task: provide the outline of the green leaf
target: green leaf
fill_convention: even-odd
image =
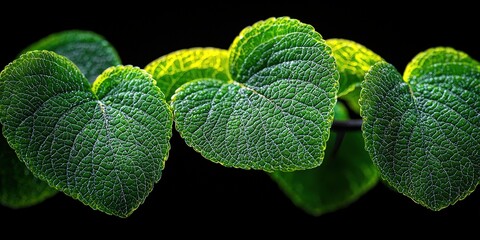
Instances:
[[[290,172],[275,172],[271,175],[288,197],[292,200],[294,204],[303,209],[308,213],[317,216],[345,207],[357,199],[373,187],[378,182],[378,175],[377,171],[364,147],[364,141],[361,132],[344,132],[343,140],[339,139],[341,133],[332,132],[330,138],[327,143],[326,154],[324,162],[322,165],[316,168],[307,170]],[[335,107],[335,120],[345,120],[349,119],[347,110],[340,102]]]
[[[22,53],[34,50],[50,50],[66,57],[76,64],[83,74],[86,76],[90,83],[93,83],[98,76],[107,68],[113,66],[120,65],[121,61],[114,47],[106,40],[101,36],[93,32],[76,30],[70,30],[52,34],[27,47]]]
[[[450,48],[439,47],[437,48],[432,48],[424,52],[418,54],[407,66],[404,73],[404,78],[406,82],[413,78],[424,77],[424,75],[430,74],[430,71],[434,71],[442,65],[447,66],[446,63],[450,63],[469,64],[478,65],[477,61],[469,57],[466,53]],[[472,67],[476,69],[476,66]]]
[[[22,52],[33,50],[51,50],[67,57],[77,64],[91,82],[105,69],[111,66],[121,64],[120,60],[114,48],[102,37],[94,33],[85,31],[72,30],[53,34],[33,44]],[[18,160],[14,152],[8,145],[3,136],[0,136],[2,143],[1,147],[4,155],[0,156],[0,177],[2,181],[0,184],[0,192],[1,203],[7,206],[16,208],[31,206],[41,202],[54,195],[56,191],[48,186],[46,182],[40,180],[32,175],[22,162]]]
[[[4,137],[0,135],[0,204],[13,208],[19,208],[28,207],[37,204],[54,195],[57,191],[49,186],[43,181],[33,176],[33,175],[25,166],[25,164],[19,161],[15,153],[8,145]]]
[[[435,48],[420,54],[408,65],[404,80],[392,65],[384,62],[376,64],[365,77],[360,101],[366,147],[374,163],[379,167],[381,175],[391,186],[420,204],[433,210],[439,210],[453,204],[469,195],[476,187],[480,179],[480,111],[480,65],[464,53],[448,48]]]
[[[189,82],[181,86],[173,97],[171,105],[174,110],[176,128],[187,143],[209,160],[226,166],[247,169],[259,169],[271,172],[276,170],[287,171],[312,168],[321,164],[333,117],[333,107],[336,102],[336,94],[338,86],[338,74],[330,49],[313,27],[290,18],[282,17],[259,22],[243,30],[230,47],[229,52],[229,80],[208,78]]]
[[[366,47],[353,41],[342,39],[329,39],[325,42],[331,47],[333,55],[336,61],[336,65],[340,74],[338,97],[344,96],[358,88],[360,88],[360,85],[364,78],[365,73],[377,62],[382,60],[382,58]],[[348,98],[352,100],[352,97]]]
[[[360,85],[364,78],[366,72],[377,62],[381,61],[382,58],[369,49],[362,45],[352,41],[344,39],[329,39],[325,42],[332,48],[332,52],[335,59],[337,68],[340,74],[340,79],[339,81],[340,85],[338,95],[339,99],[343,99],[350,109],[356,113],[360,113],[360,107],[358,103],[361,88]]]
[[[180,50],[159,58],[146,66],[145,70],[151,74],[157,81],[157,85],[165,94],[167,100],[170,100],[176,89],[185,83],[191,81],[205,79],[215,79],[227,82],[229,80],[228,71],[228,51],[226,50],[213,48],[191,48],[193,49]]]
[[[161,171],[168,156],[172,122],[172,115],[162,93],[149,74],[142,70],[129,66],[112,67],[104,71],[95,81],[93,89],[78,68],[66,58],[52,52],[44,51],[33,51],[22,55],[3,70],[0,74],[0,119],[3,125],[3,133],[18,156],[37,177],[46,181],[52,186],[81,201],[92,208],[121,217],[127,217],[143,202],[161,176]]]
[[[358,114],[360,113],[360,108],[359,101],[360,97],[361,87],[356,87],[355,89],[347,94],[339,98],[343,100],[344,100],[347,106],[354,112]]]

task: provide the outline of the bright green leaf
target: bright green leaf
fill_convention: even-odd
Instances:
[[[382,60],[382,58],[366,47],[353,41],[342,39],[329,39],[325,41],[331,47],[333,55],[336,61],[336,65],[340,74],[338,97],[340,97],[347,94],[356,88],[359,87],[364,78],[365,73],[377,62]]]
[[[8,141],[19,157],[36,176],[46,181],[52,186],[79,200],[95,209],[121,217],[127,217],[143,202],[161,176],[161,171],[168,156],[172,122],[172,115],[162,93],[149,74],[142,70],[129,66],[112,67],[104,71],[95,81],[93,89],[78,68],[66,58],[52,52],[44,51],[34,51],[24,54],[5,68],[0,74],[0,118],[3,125],[3,132]]]
[[[76,30],[71,30],[52,34],[27,47],[22,53],[34,50],[50,50],[66,57],[76,64],[83,74],[86,76],[90,83],[93,83],[98,76],[107,68],[113,66],[120,65],[121,61],[115,49],[110,43],[101,36],[93,32]]]
[[[338,140],[339,134],[332,131],[330,138],[327,143],[326,154],[323,164],[316,168],[307,170],[290,172],[276,172],[271,175],[285,193],[295,204],[309,213],[316,216],[342,208],[353,202],[374,186],[377,183],[378,175],[377,171],[364,147],[364,141],[361,132],[346,132],[339,146],[336,146]],[[347,111],[341,103],[337,103],[335,110],[335,120],[348,120],[348,115]]]
[[[480,179],[480,65],[464,53],[448,48],[435,48],[420,54],[410,63],[403,79],[394,67],[384,62],[376,64],[365,77],[360,101],[366,147],[374,163],[379,167],[381,175],[390,185],[419,204],[434,210],[439,210],[453,204],[469,195],[476,187]]]
[[[229,54],[229,74],[231,78],[227,83],[222,79],[205,79],[189,82],[181,86],[171,100],[177,129],[188,144],[208,159],[226,166],[248,169],[259,169],[267,171],[289,171],[312,168],[321,164],[333,117],[333,107],[336,102],[336,94],[338,86],[338,74],[330,49],[312,26],[286,17],[267,19],[243,30],[230,47]]]
[[[332,49],[332,53],[336,60],[336,65],[340,75],[340,79],[339,81],[340,85],[338,95],[340,99],[343,99],[350,109],[357,113],[360,113],[360,107],[358,103],[361,88],[360,85],[364,78],[366,72],[377,62],[382,60],[382,58],[369,49],[362,45],[352,41],[344,39],[329,39],[325,41]]]
[[[191,48],[193,49],[180,50],[159,58],[146,66],[145,70],[151,74],[157,81],[157,86],[165,93],[167,101],[171,99],[171,97],[180,86],[187,82],[204,79],[215,79],[227,82],[229,80],[228,71],[228,51],[226,50],[213,48]]]
[[[407,83],[410,79],[420,77],[426,77],[423,75],[428,75],[431,71],[435,71],[436,68],[439,68],[439,65],[446,66],[445,63],[458,63],[478,65],[477,61],[469,57],[466,53],[450,48],[439,47],[437,48],[433,48],[426,51],[418,54],[407,66],[405,70],[403,78]]]
[[[32,206],[54,195],[57,191],[49,186],[43,181],[33,176],[33,175],[25,166],[25,164],[19,161],[15,153],[8,145],[4,137],[0,135],[0,204],[13,208],[20,208]]]

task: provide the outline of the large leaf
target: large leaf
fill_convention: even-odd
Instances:
[[[170,147],[169,140],[171,136],[172,116],[162,93],[149,74],[140,69],[129,66],[120,66],[107,69],[97,79],[92,87],[77,67],[68,59],[52,52],[44,51],[35,51],[24,54],[5,68],[0,75],[0,116],[3,126],[3,132],[8,141],[19,157],[36,176],[46,181],[52,186],[96,209],[122,217],[127,217],[142,203],[160,177]]]
[[[34,50],[52,50],[70,59],[78,66],[91,82],[106,68],[111,66],[120,64],[120,60],[116,51],[105,39],[97,34],[86,31],[71,30],[52,34],[27,47],[23,52]],[[2,143],[2,150],[3,154],[0,158],[0,164],[2,167],[0,170],[1,187],[0,194],[1,203],[7,206],[17,208],[31,206],[41,202],[54,195],[56,191],[45,182],[40,180],[27,170],[24,163],[18,160],[14,152],[8,145],[6,139],[1,135],[0,140]]]
[[[144,69],[148,72],[157,80],[157,85],[165,94],[167,100],[171,100],[171,97],[180,86],[187,82],[203,79],[212,79],[221,80],[226,82],[229,80],[228,73],[228,51],[226,50],[213,48],[191,48],[193,49],[180,50],[161,57],[147,65]]]
[[[91,82],[105,69],[111,66],[120,64],[120,60],[117,53],[109,43],[102,37],[92,32],[73,30],[52,34],[42,39],[28,47],[23,52],[34,50],[52,50],[72,60],[78,66]],[[16,208],[22,207],[26,207],[37,204],[54,195],[55,190],[49,187],[47,183],[38,179],[26,168],[24,163],[18,160],[14,152],[8,145],[2,134],[0,138],[2,152],[0,158],[0,198],[3,205]]]
[[[8,145],[4,137],[0,135],[0,204],[13,208],[22,208],[37,204],[54,195],[57,191],[49,186],[43,181],[33,176],[33,175],[25,166],[25,164],[19,161],[15,153]]]
[[[399,191],[422,205],[434,210],[439,210],[453,204],[469,195],[476,187],[480,179],[480,65],[464,53],[448,48],[435,48],[420,54],[410,63],[403,79],[394,67],[384,62],[376,64],[368,73],[363,84],[360,103],[366,147],[374,162],[379,168],[382,176],[387,182]]]
[[[364,142],[361,131],[337,133],[332,130],[330,138],[327,143],[326,154],[323,164],[317,168],[306,170],[290,172],[275,172],[271,174],[272,178],[276,181],[284,192],[295,204],[309,213],[316,216],[339,209],[348,205],[353,202],[374,186],[377,183],[378,175],[377,171],[364,147]],[[335,107],[335,120],[345,120],[349,119],[347,110],[340,102]]]
[[[120,65],[121,61],[114,47],[106,40],[101,36],[93,32],[77,30],[70,30],[52,34],[27,47],[22,53],[34,50],[50,50],[66,57],[76,64],[83,74],[86,76],[90,83],[93,83],[98,76],[107,68],[113,66]]]
[[[289,171],[312,168],[321,164],[333,117],[333,107],[336,102],[336,94],[338,86],[338,74],[330,49],[312,26],[285,17],[267,19],[243,30],[230,47],[229,52],[229,80],[208,78],[191,81],[181,86],[172,98],[176,127],[187,143],[209,160],[230,167],[249,169],[259,169],[267,171]]]

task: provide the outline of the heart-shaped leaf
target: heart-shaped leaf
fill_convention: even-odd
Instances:
[[[249,169],[259,169],[267,171],[289,171],[312,168],[321,164],[333,117],[333,108],[336,102],[336,94],[338,86],[338,74],[330,49],[313,27],[290,18],[282,17],[259,22],[243,30],[233,43],[229,50],[229,81],[208,77],[194,81],[190,81],[180,87],[172,98],[176,127],[187,143],[209,160],[230,167]]]
[[[369,156],[364,147],[364,140],[360,131],[346,132],[339,133],[332,131],[327,144],[325,159],[322,165],[313,169],[290,172],[275,172],[271,174],[272,178],[278,183],[280,187],[291,200],[295,204],[309,213],[316,216],[339,209],[348,205],[353,202],[373,187],[377,183],[378,177],[378,173]],[[349,120],[348,111],[339,101],[335,107],[335,120]]]
[[[72,30],[53,34],[46,37],[33,44],[23,51],[24,52],[31,50],[49,50],[54,51],[72,60],[92,82],[104,69],[121,63],[118,55],[111,45],[102,37],[94,33],[85,31]],[[25,167],[25,163],[19,161],[13,150],[9,147],[7,142],[3,135],[0,135],[0,147],[2,150],[0,158],[0,203],[6,206],[17,208],[31,206],[37,204],[54,195],[57,192],[45,182],[38,179]]]
[[[86,76],[90,83],[93,83],[98,76],[107,68],[113,66],[120,65],[121,61],[114,47],[106,40],[101,36],[95,33],[88,31],[74,30],[70,30],[52,34],[27,47],[22,53],[34,50],[49,50],[66,57],[76,64],[83,74]]]
[[[44,51],[32,51],[24,54],[5,68],[0,75],[0,116],[3,126],[3,132],[8,141],[19,157],[36,176],[46,181],[52,186],[79,200],[95,209],[121,217],[127,217],[142,203],[160,177],[170,147],[169,140],[171,136],[172,116],[162,93],[149,74],[142,70],[129,66],[120,66],[107,69],[99,76],[92,87],[77,67],[68,59],[52,52]]]
[[[361,94],[360,102],[366,148],[372,157],[373,162],[379,167],[382,177],[397,190],[424,206],[434,210],[439,210],[453,204],[469,195],[476,187],[480,178],[480,65],[464,53],[448,48],[435,48],[420,54],[408,65],[404,80],[393,66],[385,62],[377,63],[366,75]]]
[[[187,82],[204,79],[214,79],[227,82],[229,80],[228,71],[228,51],[226,50],[213,48],[194,48],[190,49],[180,50],[161,57],[147,65],[144,69],[148,72],[157,80],[157,85],[164,93],[167,100],[170,100],[177,89],[182,85]]]
[[[43,201],[48,198],[54,195],[57,191],[49,186],[43,181],[33,176],[33,174],[26,168],[24,163],[19,160],[14,152],[7,143],[4,137],[0,135],[0,204],[13,208],[21,208],[31,206]]]

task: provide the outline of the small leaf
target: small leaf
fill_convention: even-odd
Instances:
[[[76,64],[83,74],[86,76],[90,83],[93,83],[98,76],[107,68],[113,66],[120,65],[121,61],[114,47],[106,40],[101,36],[93,32],[76,30],[70,30],[52,34],[27,47],[22,53],[34,50],[50,50],[66,57]]]
[[[404,80],[393,66],[384,62],[376,64],[366,75],[362,90],[360,103],[366,147],[374,163],[379,167],[381,175],[390,185],[416,202],[433,210],[439,210],[453,204],[469,195],[476,187],[480,179],[480,108],[480,65],[464,53],[448,48],[435,48],[420,54],[407,67]]]
[[[358,102],[359,102],[360,97],[361,87],[355,87],[355,89],[347,94],[339,98],[343,100],[344,100],[347,106],[354,112],[358,114],[360,113],[360,106]]]
[[[171,106],[174,110],[176,128],[187,143],[209,160],[230,167],[249,169],[259,169],[267,171],[289,171],[312,168],[321,164],[332,121],[338,83],[338,74],[330,49],[313,27],[290,18],[270,18],[243,30],[230,47],[229,52],[229,82],[222,79],[212,78],[190,81],[180,87],[172,98]]]
[[[213,79],[222,80],[226,82],[229,80],[228,74],[228,51],[226,50],[213,48],[191,48],[193,49],[180,50],[159,58],[146,66],[145,70],[151,74],[157,81],[157,85],[165,94],[167,100],[170,100],[176,89],[185,83],[191,81],[205,79]]]
[[[361,88],[360,85],[364,78],[366,72],[377,62],[381,61],[382,58],[369,49],[362,45],[352,41],[344,39],[329,39],[325,42],[332,48],[332,52],[335,59],[337,68],[340,74],[340,79],[339,81],[340,85],[338,95],[339,99],[343,99],[350,109],[356,113],[360,113],[360,107],[358,103]]]
[[[4,137],[0,135],[0,204],[13,208],[22,208],[31,206],[37,204],[54,195],[57,191],[49,186],[43,181],[33,176],[33,175],[25,166],[25,164],[19,161],[15,153],[8,145]]]
[[[275,172],[271,174],[272,178],[278,183],[280,187],[293,202],[308,213],[317,216],[333,211],[346,206],[353,202],[374,186],[377,183],[378,175],[377,171],[364,147],[364,142],[361,132],[344,132],[343,140],[338,139],[340,133],[332,132],[330,138],[327,143],[326,154],[323,164],[316,168],[307,170],[290,172]],[[335,107],[335,120],[345,120],[349,119],[347,110],[340,102]],[[339,146],[335,146],[339,140],[341,141]]]
[[[142,70],[129,66],[112,67],[104,71],[97,79],[92,90],[87,80],[73,63],[64,57],[49,51],[34,51],[23,54],[0,73],[0,116],[3,126],[3,133],[18,156],[37,177],[46,181],[52,186],[79,200],[95,209],[121,217],[127,217],[142,203],[160,177],[170,147],[169,140],[171,136],[172,116],[162,93],[149,74]]]
[[[340,74],[338,97],[340,97],[345,95],[352,91],[356,88],[359,87],[364,78],[365,73],[377,62],[382,60],[382,58],[366,47],[353,41],[342,39],[329,39],[325,42],[331,47],[333,55],[336,61],[336,65]]]

